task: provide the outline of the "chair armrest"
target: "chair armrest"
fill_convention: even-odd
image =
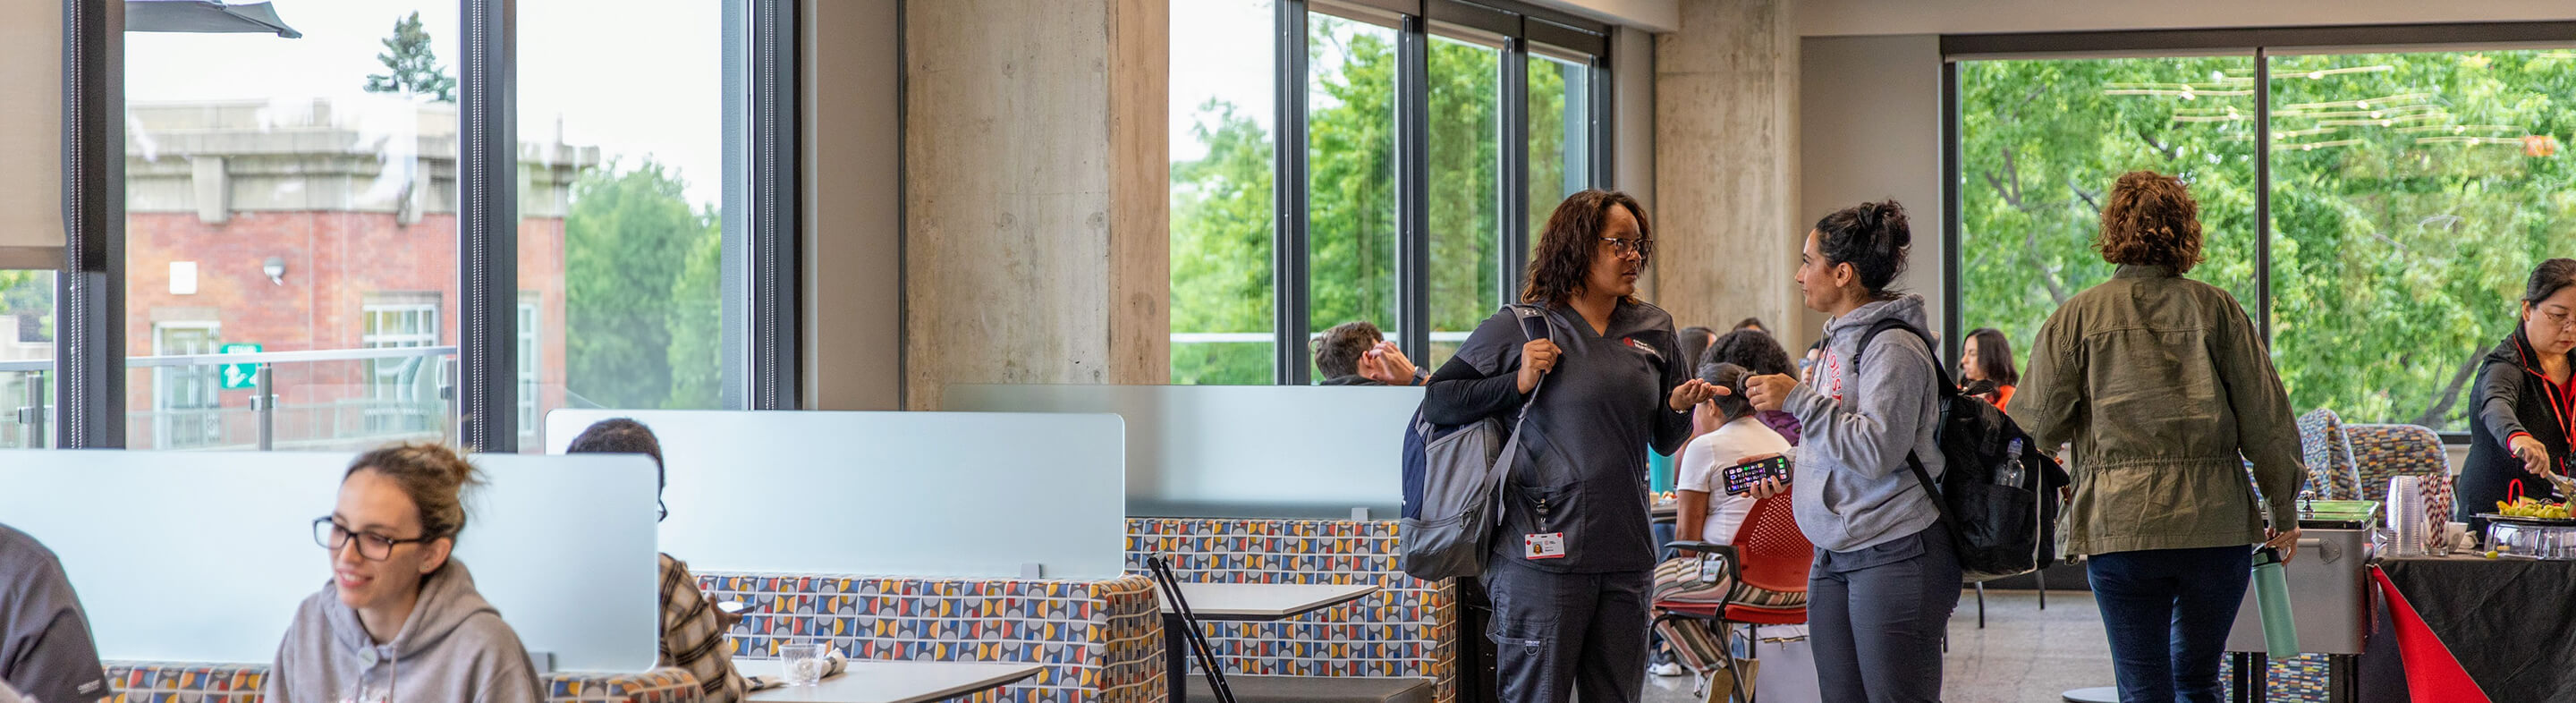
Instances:
[[[1736,546],[1731,544],[1722,544],[1703,541],[1691,540],[1670,542],[1667,546],[1678,551],[1703,557],[1715,556],[1723,561],[1730,581],[1741,581],[1740,565],[1741,559]]]

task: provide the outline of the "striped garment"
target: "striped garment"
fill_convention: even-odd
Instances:
[[[727,628],[722,614],[700,592],[686,564],[662,553],[659,557],[660,599],[662,610],[659,666],[680,668],[689,672],[700,684],[706,703],[735,703],[745,696],[746,684],[733,665],[725,636]]]

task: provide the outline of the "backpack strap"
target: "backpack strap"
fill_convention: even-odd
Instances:
[[[1864,334],[1853,355],[1853,367],[1856,374],[1862,356],[1879,334],[1896,329],[1902,329],[1912,333],[1925,343],[1928,352],[1933,358],[1936,392],[1943,406],[1959,392],[1950,381],[1947,371],[1939,362],[1939,357],[1930,335],[1924,331],[1900,319],[1884,318],[1874,323]],[[1928,474],[1916,451],[1909,450],[1905,460],[1918,483],[1931,498],[1941,522],[1951,525],[1954,538],[1960,533],[1941,492]]]

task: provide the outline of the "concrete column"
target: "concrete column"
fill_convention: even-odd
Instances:
[[[1168,152],[1166,132],[1169,0],[945,0],[905,4],[906,408],[931,410],[949,383],[1160,383],[1168,381]]]
[[[1680,30],[1657,36],[1654,85],[1655,207],[1657,249],[1655,302],[1672,313],[1680,326],[1706,325],[1722,330],[1743,317],[1760,316],[1793,352],[1816,337],[1819,320],[1803,310],[1792,278],[1806,225],[1796,207],[1797,152],[1798,42],[1786,0],[1681,0]]]

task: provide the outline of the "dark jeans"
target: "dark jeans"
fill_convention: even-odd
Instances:
[[[1941,642],[1961,591],[1962,572],[1946,528],[1937,523],[1923,531],[1882,544],[1849,552],[1818,550],[1809,585],[1810,641],[1824,700],[1837,702],[1902,703],[1939,701],[1942,677]]]
[[[1647,664],[1651,571],[1560,574],[1534,569],[1515,559],[1495,558],[1482,578],[1494,607],[1487,633],[1497,652],[1499,700],[1509,703],[1565,703],[1571,688],[1586,703],[1637,703],[1642,697]]]
[[[2247,589],[2251,565],[2250,545],[2118,552],[2088,556],[2088,576],[2110,643],[2122,703],[2219,702],[2223,694],[2220,672],[2226,641]]]

